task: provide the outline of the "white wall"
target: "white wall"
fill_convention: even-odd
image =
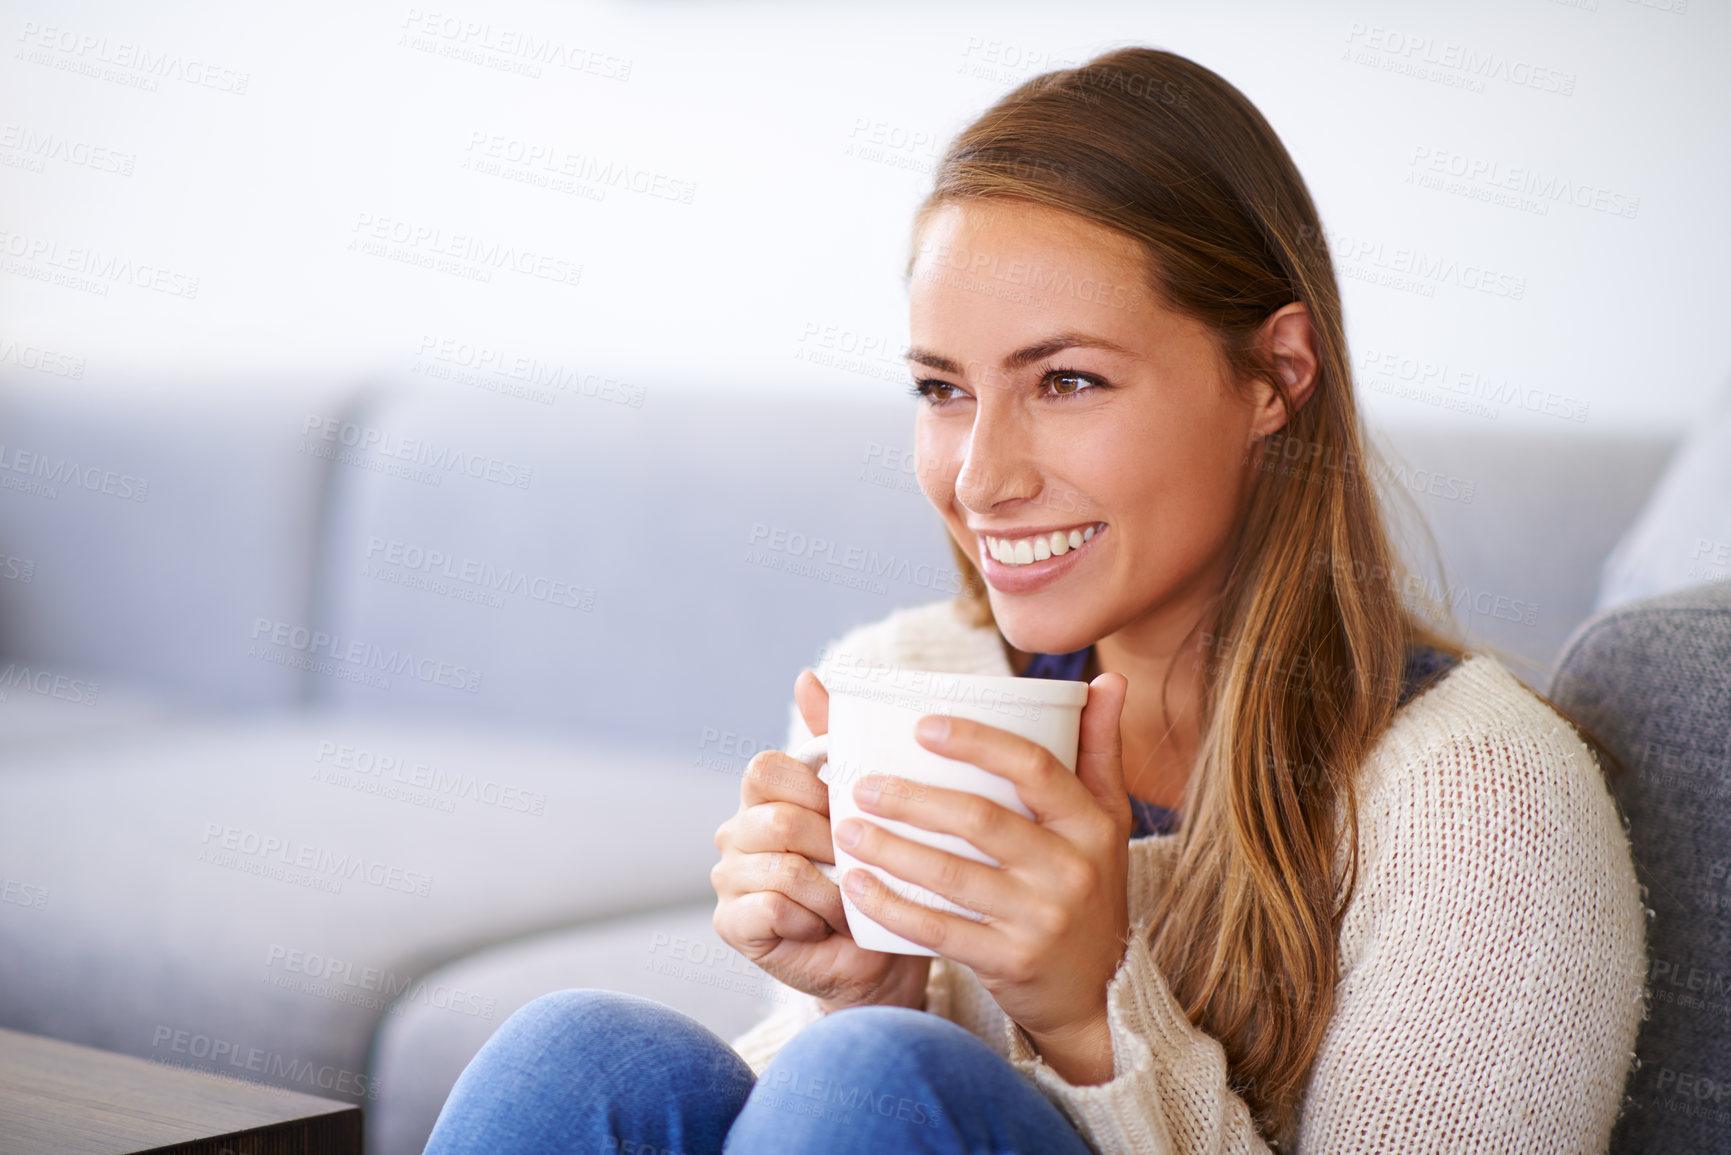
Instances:
[[[309,3],[276,6],[9,1],[0,5],[0,379],[68,389],[267,388],[264,381],[385,375],[416,383],[442,350],[482,348],[665,397],[687,388],[901,391],[906,223],[946,138],[1020,79],[1124,43],[1148,43],[1190,55],[1238,84],[1268,115],[1294,154],[1340,247],[1354,353],[1399,355],[1361,383],[1379,419],[1598,432],[1637,426],[1679,429],[1707,408],[1726,378],[1731,229],[1724,206],[1731,177],[1731,15],[1711,0],[1502,0],[1470,4],[1354,3],[781,4]],[[627,170],[650,191],[580,181],[563,191],[475,168],[493,138],[568,163]],[[544,261],[545,277],[463,261],[461,276],[403,262],[427,257],[441,245],[505,245]],[[1427,159],[1566,190],[1501,205],[1488,178],[1423,188]],[[529,37],[557,48],[533,76],[515,71]],[[370,226],[430,239],[357,251]],[[1376,283],[1412,254],[1442,274]],[[839,369],[809,360],[855,341],[868,351]],[[1467,287],[1486,269],[1495,293]],[[1400,364],[1420,379],[1403,396]]]

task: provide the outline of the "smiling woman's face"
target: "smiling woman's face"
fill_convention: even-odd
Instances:
[[[1123,630],[1158,649],[1177,645],[1221,588],[1253,472],[1246,462],[1251,437],[1267,431],[1265,409],[1233,383],[1207,327],[1167,307],[1151,288],[1145,251],[1132,239],[1069,213],[1023,202],[965,201],[934,211],[921,232],[911,280],[911,369],[924,394],[917,420],[917,466],[923,490],[984,575],[996,623],[1012,646],[1027,652],[1070,652]],[[1009,543],[996,558],[988,540]]]

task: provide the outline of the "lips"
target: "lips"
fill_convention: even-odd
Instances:
[[[989,535],[975,532],[978,543],[977,561],[983,577],[993,589],[1003,593],[1018,594],[1034,592],[1060,580],[1072,570],[1081,565],[1099,549],[1099,541],[1109,533],[1108,523],[1093,523],[1093,532],[1080,545],[1027,564],[1007,564],[991,556],[986,540]],[[1029,532],[1024,530],[1007,539],[1012,542],[1031,539]],[[1044,536],[1061,529],[1086,529],[1087,527],[1052,527]]]

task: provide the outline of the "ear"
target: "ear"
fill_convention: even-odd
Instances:
[[[1304,406],[1313,391],[1317,380],[1318,364],[1313,331],[1307,308],[1301,302],[1293,302],[1276,311],[1261,326],[1258,337],[1265,355],[1285,384],[1295,409]],[[1277,391],[1265,383],[1259,381],[1254,396],[1256,405],[1252,426],[1252,439],[1265,437],[1283,428],[1291,417]]]

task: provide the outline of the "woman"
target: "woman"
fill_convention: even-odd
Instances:
[[[1489,656],[1464,653],[1407,609],[1361,448],[1336,281],[1315,208],[1284,147],[1244,96],[1209,70],[1168,53],[1130,48],[1026,82],[978,119],[949,149],[916,222],[910,300],[919,475],[969,583],[959,599],[903,610],[849,633],[822,661],[1090,680],[1076,774],[1008,732],[958,719],[920,739],[930,749],[1012,778],[1035,820],[954,792],[883,789],[864,809],[974,841],[1002,866],[968,862],[861,822],[836,829],[858,857],[991,915],[980,923],[914,906],[872,885],[857,900],[889,929],[937,950],[939,959],[861,951],[848,935],[838,890],[811,863],[835,861],[824,786],[784,753],[762,753],[748,767],[739,812],[718,830],[716,931],[795,994],[731,1048],[687,1017],[650,1001],[596,990],[549,995],[513,1017],[462,1076],[428,1150],[813,1151],[1604,1151],[1645,1000],[1644,917],[1626,839],[1591,753],[1565,721]],[[791,742],[828,728],[822,680],[804,671]]]

